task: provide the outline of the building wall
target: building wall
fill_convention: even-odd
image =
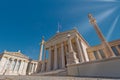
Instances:
[[[76,64],[69,66],[68,65],[67,72],[68,70],[68,75],[72,76],[76,76],[89,77],[109,77],[116,78],[120,78],[120,68],[119,70],[120,66],[120,63],[119,65],[120,61],[120,57],[116,57],[112,58],[103,60],[96,61],[88,62],[81,64]]]

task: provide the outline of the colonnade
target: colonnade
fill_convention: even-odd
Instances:
[[[60,43],[60,45],[58,48],[57,44],[53,46],[53,50],[51,46],[49,49],[49,56],[47,66],[47,71],[50,71],[51,69],[55,70],[61,68],[65,68],[65,58],[64,47],[64,43]],[[53,54],[53,58],[52,60],[52,56]],[[53,69],[52,67],[53,64]]]
[[[28,71],[28,74],[31,74],[36,72],[37,68],[37,63],[33,62],[32,62],[30,63],[29,63],[28,69],[29,67]]]
[[[27,64],[28,66],[28,61],[27,60],[17,59],[5,57],[3,57],[1,61],[1,63],[4,63],[2,64],[1,65],[0,73],[3,73],[3,75],[9,75],[11,72],[11,76],[13,74],[14,75],[15,74],[19,75],[22,74],[22,75],[26,74]]]
[[[82,45],[79,43],[81,43],[78,37],[76,36],[71,38],[71,36],[68,36],[67,40],[65,41],[61,41],[61,43],[57,43],[48,47],[47,48],[47,49],[49,53],[48,59],[47,62],[47,67],[45,64],[45,62],[43,59],[42,63],[41,72],[54,70],[61,69],[66,67],[67,63],[66,58],[67,60],[66,55],[69,54],[71,52],[75,52],[73,48],[72,38],[73,39],[74,39],[76,44],[77,52],[75,55],[72,56],[75,57],[70,59],[74,59],[75,63],[78,63],[85,62],[85,58],[84,53],[82,49]],[[45,47],[44,56],[45,61],[46,59],[46,54],[45,56],[46,52],[45,54],[46,50],[46,49]],[[77,53],[78,56],[76,56]],[[46,68],[45,70],[45,66],[46,66]],[[77,60],[78,57],[78,62]],[[76,61],[75,59],[76,57]]]

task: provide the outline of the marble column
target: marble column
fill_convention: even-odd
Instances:
[[[44,40],[43,38],[41,44],[40,49],[39,60],[40,62],[42,60],[43,48],[44,44]]]
[[[33,72],[35,72],[35,68],[36,66],[34,62],[34,67]]]
[[[58,64],[57,61],[58,63],[57,58],[58,60],[57,53],[57,45],[55,45],[54,52],[54,69],[55,71],[58,67]]]
[[[37,69],[37,62],[35,65],[35,73]]]
[[[32,72],[32,63],[30,61],[29,66],[29,70],[28,71],[30,75]],[[25,65],[25,64],[24,63],[24,65]]]
[[[26,61],[23,69],[23,72],[26,76],[27,65],[28,67],[28,61]]]
[[[23,61],[23,63],[22,72],[23,72],[25,65],[25,61]]]
[[[4,71],[6,63],[7,63],[7,58],[3,57],[2,58],[0,62],[0,67],[1,65],[0,70],[1,73]]]
[[[31,73],[35,72],[34,71],[34,63],[32,63],[32,69]]]
[[[79,41],[78,37],[76,35],[75,39],[77,47],[78,54],[80,62],[84,62],[85,60],[84,59],[84,55],[81,47]]]
[[[19,70],[19,73],[22,74],[22,70],[24,65],[24,62],[22,60],[21,63]]]
[[[61,52],[62,64],[62,68],[65,68],[65,60],[64,49],[64,45],[65,44],[61,43]]]
[[[99,57],[99,59],[103,59],[102,58],[101,54],[98,50],[96,51]]]
[[[13,66],[14,68],[13,64],[14,66],[14,59],[12,59],[10,67],[10,71],[13,71]]]
[[[20,59],[17,71],[19,72],[19,70],[21,65],[21,61]]]
[[[44,60],[42,61],[42,65],[41,72],[44,72],[45,71],[45,67],[46,55],[46,48],[44,51]]]
[[[19,63],[18,64],[18,60],[16,60],[16,62],[15,66],[14,71],[17,72],[17,68]]]
[[[51,48],[49,48],[49,55],[47,67],[47,71],[50,71],[51,69]]]
[[[9,58],[6,58],[6,61],[2,71],[3,73],[3,75],[5,75],[7,70],[7,67],[9,62]]]

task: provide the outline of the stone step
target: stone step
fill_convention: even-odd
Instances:
[[[120,79],[116,79],[102,78],[91,78],[77,77],[67,77],[63,76],[65,77],[57,76],[0,76],[0,80],[120,80]]]
[[[65,69],[58,69],[60,70],[56,70],[48,72],[44,72],[32,74],[32,75],[36,75],[36,76],[40,75],[49,76],[65,76],[67,74],[67,70]]]

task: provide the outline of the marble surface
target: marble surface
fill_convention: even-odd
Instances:
[[[120,80],[120,79],[110,79],[106,78],[108,79],[104,78],[87,78],[81,77],[83,78],[79,77],[70,77],[66,76],[68,77],[54,76],[0,76],[0,80]]]

